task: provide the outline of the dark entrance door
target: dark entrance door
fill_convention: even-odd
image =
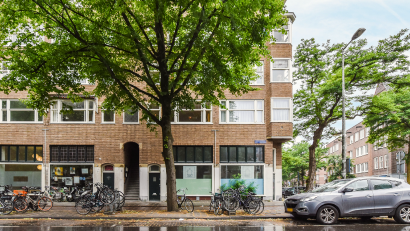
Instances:
[[[114,173],[103,173],[103,184],[108,186],[109,188],[114,190]]]
[[[160,199],[160,173],[149,173],[149,200],[152,201],[159,201]]]

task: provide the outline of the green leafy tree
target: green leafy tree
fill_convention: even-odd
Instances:
[[[385,142],[389,150],[393,151],[399,148],[404,148],[407,144],[407,153],[406,157],[407,169],[407,181],[410,182],[410,159],[408,153],[410,153],[410,85],[409,87],[410,80],[410,76],[408,76],[399,81],[397,85],[392,85],[393,88],[387,91],[382,92],[378,95],[374,96],[369,106],[369,110],[366,114],[364,121],[365,126],[370,127],[370,133],[368,139],[368,143],[372,143],[376,145],[381,145]]]
[[[282,161],[282,177],[284,182],[297,178],[298,172],[302,183],[302,187],[304,184],[305,175],[309,168],[309,149],[310,143],[303,141],[295,144],[291,147],[283,150]],[[328,148],[323,148],[321,144],[316,150],[315,156],[317,165],[315,171],[319,169],[324,168],[326,165],[325,158],[326,160],[326,155]]]
[[[330,155],[327,160],[326,165],[329,178],[328,177],[329,182],[330,182],[337,179],[343,179],[342,170],[342,159],[341,155]],[[346,178],[355,178],[355,175],[354,175],[349,172],[350,173],[346,174]],[[355,165],[351,164],[351,167],[355,168]]]
[[[39,109],[43,114],[52,104],[53,97],[49,93],[66,94],[73,101],[81,101],[80,95],[93,95],[105,99],[101,107],[105,110],[113,110],[117,112],[142,110],[143,117],[157,124],[162,133],[162,154],[166,165],[167,185],[167,211],[178,211],[176,200],[176,180],[172,149],[173,141],[171,122],[173,111],[185,108],[192,109],[197,99],[217,105],[227,90],[236,96],[256,89],[249,86],[249,82],[257,77],[253,69],[262,56],[267,58],[270,54],[267,45],[271,39],[269,31],[280,28],[287,23],[283,0],[257,0],[253,1],[237,0],[184,0],[176,1],[154,0],[139,1],[125,0],[3,0],[0,5],[0,39],[2,47],[0,58],[10,63],[11,74],[1,80],[0,89],[5,92],[27,90],[29,98],[27,102],[32,108]],[[161,118],[156,117],[148,105],[161,105]],[[87,80],[97,85],[90,91],[77,82]],[[11,34],[19,34],[15,40],[6,39]],[[47,37],[51,41],[42,41],[40,37]]]
[[[313,39],[301,41],[297,48],[294,65],[298,69],[294,74],[294,81],[300,83],[301,87],[294,95],[294,111],[295,123],[294,136],[300,135],[312,141],[309,151],[309,172],[307,188],[312,189],[315,176],[316,162],[315,154],[321,140],[325,138],[330,138],[332,134],[336,133],[332,125],[342,118],[342,48],[347,44],[330,44],[330,42],[320,45]],[[363,39],[354,41],[345,51],[346,119],[352,119],[363,114],[371,97],[360,93],[375,87],[377,83],[382,82],[397,83],[409,70],[409,62],[405,53],[410,49],[409,36],[406,30],[402,30],[398,34],[379,41],[376,46],[367,47],[367,41]]]

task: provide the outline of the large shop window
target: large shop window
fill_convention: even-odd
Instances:
[[[292,80],[291,66],[291,62],[290,59],[274,59],[274,62],[271,62],[271,82],[291,82]]]
[[[271,118],[271,122],[292,122],[292,116],[293,118],[292,111],[292,102],[291,98],[271,98],[271,103],[272,111]]]
[[[189,109],[185,108],[181,109],[182,110],[178,112],[174,112],[174,117],[170,120],[174,122],[172,123],[181,123],[185,124],[194,123],[212,123],[212,107],[210,103],[206,103],[203,105],[199,102],[195,104],[193,109]]]
[[[27,145],[0,145],[0,161],[3,162],[42,162],[43,158],[43,146]]]
[[[57,187],[66,187],[70,189],[74,186],[83,187],[88,187],[89,183],[93,183],[93,165],[87,164],[79,165],[81,164],[72,165],[68,165],[50,164],[50,185]]]
[[[183,189],[187,188],[186,195],[211,195],[210,193],[212,190],[212,165],[175,165],[176,175],[176,189]]]
[[[70,146],[50,146],[51,160],[51,162],[94,162],[94,146],[82,146],[72,145]]]
[[[32,110],[34,109],[29,108],[22,102],[17,99],[2,99],[4,100],[0,100],[0,122],[7,123],[42,123],[43,119],[43,117],[39,115],[37,110]]]
[[[26,186],[41,187],[41,174],[42,166],[40,162],[36,164],[0,164],[0,185],[12,185],[14,190],[21,189],[22,186]]]
[[[264,161],[264,146],[221,146],[220,149],[220,162],[227,162],[231,163],[240,162],[258,162],[263,163]]]
[[[229,100],[227,101],[221,101],[221,103],[225,108],[220,107],[220,123],[242,123],[246,124],[259,123],[264,123],[264,100]]]
[[[174,161],[177,163],[190,163],[188,162],[195,163],[212,163],[213,161],[212,148],[214,147],[210,146],[173,146]]]
[[[235,176],[240,175],[241,179],[244,179],[246,184],[248,185],[253,183],[254,186],[257,187],[256,194],[260,195],[264,195],[264,165],[221,165],[221,185],[229,186],[231,184],[235,181]]]
[[[94,100],[85,100],[81,102],[76,102],[74,103],[68,100],[57,100],[52,107],[51,114],[51,122],[56,123],[94,123]],[[72,111],[68,110],[72,107]]]

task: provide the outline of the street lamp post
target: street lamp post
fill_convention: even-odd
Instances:
[[[366,29],[364,28],[359,28],[352,37],[352,38],[349,42],[342,50],[342,164],[342,174],[344,179],[346,179],[346,136],[345,117],[345,88],[344,67],[344,52],[345,50],[351,42],[359,37],[364,33]]]

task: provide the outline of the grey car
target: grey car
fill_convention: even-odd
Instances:
[[[307,193],[297,194],[286,199],[284,203],[285,207],[285,212],[290,213],[297,219],[315,218],[319,223],[326,224],[332,224],[336,223],[339,217],[360,217],[363,219],[368,219],[379,216],[386,216],[393,217],[397,223],[401,223],[410,224],[410,185],[400,179],[380,177],[364,177],[358,178],[340,180],[336,180],[326,184]]]

